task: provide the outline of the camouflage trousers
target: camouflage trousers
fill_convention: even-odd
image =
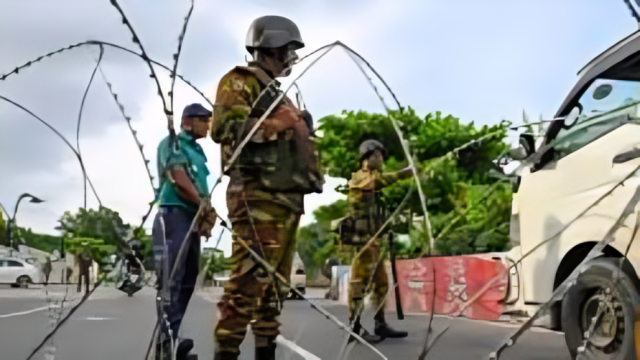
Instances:
[[[376,269],[381,254],[380,245],[380,240],[376,239],[362,254],[356,256],[353,261],[351,267],[351,277],[348,286],[348,294],[349,314],[350,320],[354,320],[357,308],[367,294],[365,292],[369,280],[373,274],[372,294],[373,306],[376,308],[381,305],[389,289],[388,277],[383,260]]]
[[[234,233],[232,249],[232,266],[230,279],[225,283],[223,296],[217,304],[219,319],[214,331],[214,337],[217,351],[239,352],[239,347],[246,335],[247,325],[251,324],[253,333],[257,336],[274,338],[280,333],[277,318],[280,314],[284,300],[287,296],[290,289],[280,281],[275,280],[250,254],[236,239],[239,235],[255,252],[260,255],[284,277],[289,280],[295,248],[295,236],[300,216],[284,206],[268,201],[258,201],[254,200],[247,203],[248,211],[237,212],[230,208],[230,216]]]

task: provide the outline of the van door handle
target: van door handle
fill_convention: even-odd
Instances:
[[[637,148],[633,149],[633,150],[616,155],[613,159],[613,164],[617,164],[624,163],[626,162],[640,157],[640,149]]]

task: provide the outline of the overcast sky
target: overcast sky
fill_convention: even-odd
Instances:
[[[296,21],[307,46],[299,51],[300,56],[338,39],[363,55],[384,77],[404,106],[413,106],[421,115],[438,110],[478,124],[495,124],[506,118],[520,124],[523,110],[536,119],[540,114],[550,119],[576,80],[576,72],[589,60],[638,28],[622,0],[478,0],[329,0],[321,1],[269,0],[201,1],[197,2],[189,24],[178,70],[213,101],[218,80],[231,68],[245,63],[244,37],[252,20],[262,15],[281,15]],[[82,173],[74,154],[50,130],[15,106],[0,100],[0,202],[11,212],[20,193],[29,192],[47,201],[41,204],[21,203],[17,223],[39,232],[56,234],[55,227],[64,210],[75,211],[83,205]],[[87,40],[101,40],[139,51],[109,0],[42,0],[22,1],[0,0],[0,74],[8,73],[17,66],[60,48]],[[154,196],[139,153],[127,127],[102,78],[96,77],[87,97],[80,134],[80,145],[88,172],[104,205],[119,212],[126,222],[138,224]],[[85,46],[47,58],[0,83],[0,94],[23,105],[58,129],[75,145],[77,120],[80,102],[99,53],[97,46]],[[156,145],[167,133],[162,106],[146,65],[137,57],[106,47],[102,67],[137,131],[155,177]],[[316,119],[348,109],[380,112],[384,109],[364,78],[345,52],[337,48],[314,66],[299,82],[306,105]],[[171,66],[189,1],[119,0],[150,57]],[[311,211],[319,205],[331,203],[341,197],[331,190],[341,181],[329,178],[323,194],[306,197],[303,225],[312,221]],[[178,81],[174,108],[178,117],[185,105],[194,102],[206,103],[197,93]],[[212,171],[211,186],[220,173],[219,148],[210,139],[201,140]],[[224,216],[226,181],[214,192],[214,205]],[[168,72],[156,68],[166,94],[169,87]],[[297,76],[310,61],[298,65],[291,77]],[[221,248],[230,251],[230,239],[225,236]],[[89,207],[98,207],[97,200],[89,193]]]

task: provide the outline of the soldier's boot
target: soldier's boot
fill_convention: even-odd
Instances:
[[[276,360],[275,354],[276,348],[275,338],[271,337],[261,336],[255,335],[255,360]]]
[[[176,357],[177,360],[188,360],[192,354],[189,354],[190,350],[194,348],[194,343],[192,339],[185,338],[183,339],[179,339],[177,344]]]
[[[221,352],[216,351],[214,354],[214,360],[238,360],[239,354],[239,353],[225,351]]]
[[[379,336],[383,339],[388,338],[403,338],[408,336],[408,332],[404,331],[399,331],[395,330],[388,325],[385,320],[384,314],[384,310],[381,308],[375,316],[375,334]]]
[[[360,323],[359,319],[357,319],[355,323],[353,328],[353,332],[359,335],[362,339],[371,344],[376,344],[382,341],[384,339],[379,336],[374,334],[369,333],[367,330],[363,329]],[[349,340],[349,342],[354,341],[355,341],[355,337],[354,339],[352,335]],[[360,333],[362,329],[362,334],[360,334]]]

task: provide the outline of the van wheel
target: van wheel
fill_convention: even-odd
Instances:
[[[587,344],[583,351],[587,359],[614,360],[636,360],[633,328],[634,329],[635,308],[640,305],[640,297],[630,277],[624,270],[620,271],[618,259],[608,258],[596,258],[587,263],[585,271],[577,277],[576,284],[569,289],[562,300],[561,322],[566,342],[573,359],[577,357],[579,348],[584,344],[585,335],[598,312],[598,308],[602,307],[601,313]]]
[[[16,284],[21,288],[28,288],[28,283],[30,282],[30,278],[28,276],[24,275],[22,276],[21,276],[16,280]]]

